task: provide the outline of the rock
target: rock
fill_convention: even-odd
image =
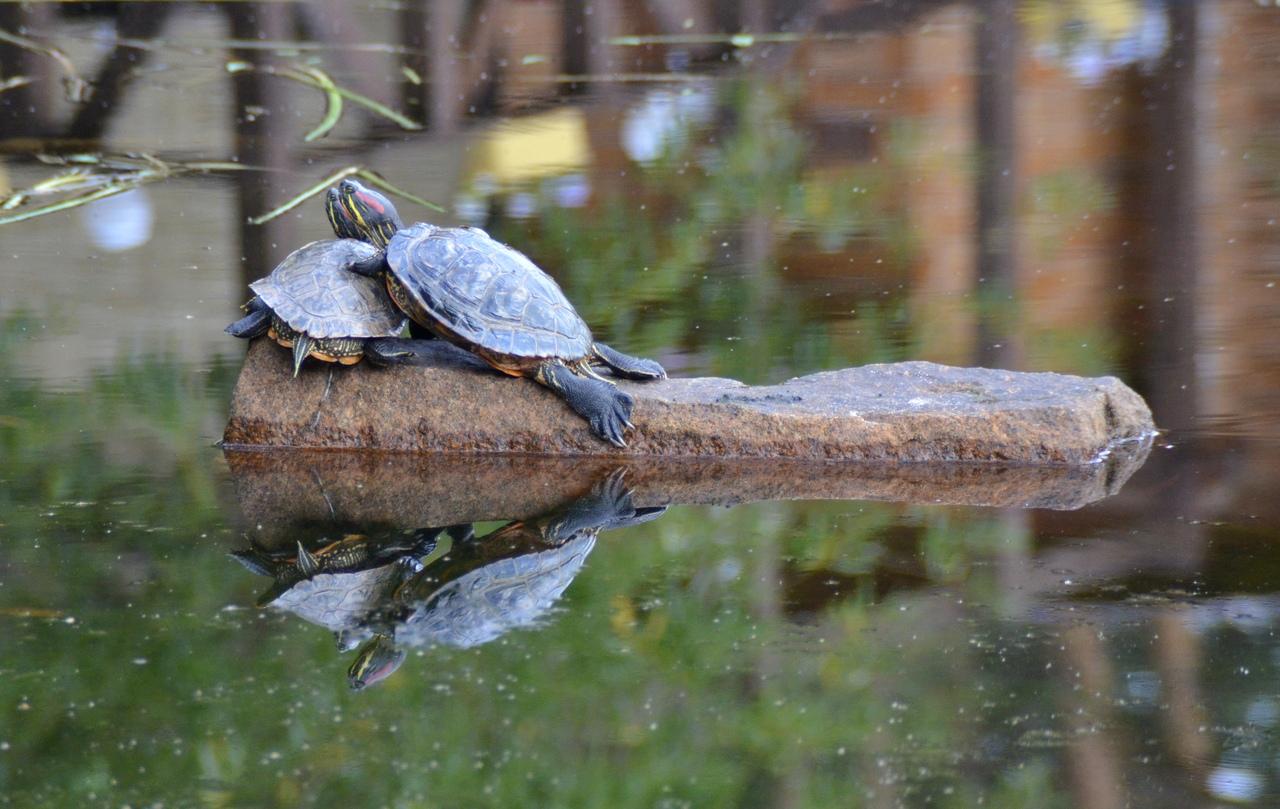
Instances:
[[[963,463],[891,465],[887,464],[782,460],[632,457],[627,458],[490,455],[446,455],[320,450],[224,450],[241,512],[258,539],[288,545],[295,541],[296,525],[344,524],[352,528],[380,525],[409,529],[493,520],[529,519],[587,493],[597,481],[622,468],[637,507],[683,504],[733,505],[754,500],[825,499],[881,500],[938,504],[1074,509],[1115,493],[1147,456],[1150,441],[1125,443],[1102,463],[1079,466],[1043,466]]]
[[[299,447],[471,453],[739,458],[910,463],[959,462],[1083,466],[1097,461],[1119,442],[1142,438],[1154,430],[1150,411],[1140,397],[1117,379],[949,367],[925,362],[876,365],[819,373],[762,388],[717,378],[673,379],[650,383],[620,383],[636,399],[628,448],[620,450],[594,437],[560,399],[534,383],[497,374],[463,351],[437,341],[418,342],[415,364],[382,370],[365,363],[349,368],[309,362],[295,380],[287,352],[261,338],[252,344],[234,392],[224,443],[227,447]]]

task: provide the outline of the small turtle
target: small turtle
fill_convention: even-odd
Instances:
[[[398,338],[407,322],[376,281],[344,271],[352,263],[378,256],[380,252],[365,242],[348,238],[311,242],[288,255],[269,275],[250,284],[256,296],[245,305],[246,316],[227,327],[226,333],[248,339],[266,334],[282,346],[293,349],[295,377],[305,357],[351,365],[366,356],[377,364],[388,364],[403,360],[412,354]]]
[[[325,207],[338,236],[359,235],[378,249],[374,255],[353,260],[348,268],[368,278],[383,275],[392,300],[413,321],[449,341],[472,352],[503,373],[532,378],[557,394],[588,421],[594,434],[620,447],[625,446],[624,431],[631,426],[632,397],[595,373],[594,364],[607,367],[618,377],[641,380],[664,379],[666,371],[655,361],[628,356],[594,340],[590,330],[553,279],[516,250],[497,241],[478,228],[443,228],[423,223],[405,227],[389,199],[352,179],[329,190]]]
[[[295,613],[308,621],[328,628],[334,632],[340,651],[348,651],[373,633],[362,628],[363,619],[394,592],[405,579],[421,569],[423,560],[435,550],[440,530],[432,529],[415,533],[404,541],[378,542],[363,534],[350,534],[311,552],[299,541],[295,549],[269,550],[253,542],[246,550],[233,551],[230,555],[252,572],[275,579],[273,583],[257,600],[257,607],[271,607]]]
[[[348,673],[349,685],[357,691],[393,673],[404,655],[399,646],[421,647],[438,644],[467,648],[486,643],[516,628],[536,626],[548,613],[580,571],[600,532],[646,522],[665,513],[665,507],[635,508],[620,471],[599,482],[590,493],[535,519],[513,522],[481,538],[458,536],[447,554],[415,575],[405,578],[377,616],[371,616],[365,625],[377,633],[361,646]]]

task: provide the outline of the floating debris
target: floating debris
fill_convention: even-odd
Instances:
[[[344,168],[324,178],[279,206],[264,214],[250,219],[250,224],[259,225],[272,220],[302,204],[313,197],[323,192],[329,187],[347,177],[357,176],[386,191],[438,212],[445,212],[445,208],[415,195],[392,184],[373,171],[358,165],[352,165]]]
[[[63,611],[52,609],[32,607],[9,607],[7,608],[0,608],[0,614],[7,617],[30,618],[53,619],[61,619],[64,615]]]
[[[37,159],[47,164],[70,168],[27,188],[14,191],[0,200],[0,211],[16,211],[0,218],[0,225],[11,224],[78,207],[156,182],[187,174],[221,171],[244,171],[252,168],[238,163],[223,161],[198,161],[188,162],[166,161],[146,153],[132,153],[116,156],[107,156],[91,153],[80,153],[65,156],[37,155]],[[24,205],[48,197],[60,197],[39,206],[23,209]]]
[[[68,101],[81,104],[91,96],[91,85],[80,76],[70,58],[62,51],[51,46],[43,45],[31,39],[0,29],[0,42],[6,42],[28,51],[51,58],[58,63],[64,74],[64,87]],[[10,86],[3,89],[12,89]],[[14,80],[10,79],[6,83]]]
[[[29,77],[25,76],[15,76],[8,79],[0,80],[0,93],[30,84],[33,80]]]
[[[375,100],[333,82],[331,78],[317,68],[302,66],[280,66],[258,65],[242,61],[233,61],[226,64],[226,70],[231,73],[254,71],[292,80],[324,91],[330,100],[330,109],[326,119],[326,123],[333,110],[333,98],[346,99],[358,104],[395,123],[402,128],[408,130],[421,130],[423,126]],[[312,134],[324,127],[323,123]],[[341,113],[340,103],[337,114]],[[309,135],[307,140],[315,139]]]
[[[783,32],[748,33],[674,34],[636,35],[612,37],[607,40],[608,45],[632,47],[652,45],[678,45],[727,44],[740,48],[752,47],[757,44],[774,43],[794,43],[808,41],[837,41],[857,38],[862,33],[857,31],[842,32],[834,31],[823,33]]]

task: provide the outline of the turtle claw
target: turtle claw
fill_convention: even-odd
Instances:
[[[298,555],[296,560],[300,571],[307,577],[313,576],[321,570],[319,563],[315,556],[307,551],[300,541],[297,544]]]
[[[575,412],[586,419],[593,434],[619,448],[626,448],[625,431],[631,427],[630,417],[634,401],[632,397],[608,381],[572,370],[558,361],[544,363],[533,378],[543,384],[562,397]],[[584,364],[581,369],[590,369]]]
[[[310,353],[313,341],[309,336],[299,333],[295,339],[293,347],[294,373],[295,378],[298,376],[302,362]]]
[[[630,424],[623,413],[619,412],[622,408],[616,405],[602,413],[598,413],[589,420],[592,431],[598,436],[620,448],[626,448],[625,431]]]
[[[627,447],[621,427],[612,420],[601,417],[591,419],[590,424],[593,433],[612,444],[620,448]]]

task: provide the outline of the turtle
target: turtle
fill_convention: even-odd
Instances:
[[[380,616],[368,622],[375,634],[361,646],[347,675],[350,687],[361,689],[389,675],[404,657],[399,646],[421,647],[438,643],[465,649],[486,643],[512,630],[539,624],[583,567],[600,531],[643,523],[662,515],[667,507],[634,508],[622,472],[615,472],[596,485],[590,493],[542,516],[529,520],[512,522],[482,538],[460,536],[448,554],[401,582],[385,605]]]
[[[257,607],[271,607],[295,613],[309,622],[328,628],[334,632],[340,651],[349,651],[372,634],[362,627],[362,620],[395,591],[406,578],[421,569],[423,562],[437,547],[441,529],[417,531],[401,541],[377,541],[364,534],[348,534],[311,552],[299,541],[294,549],[271,551],[252,541],[249,548],[231,552],[231,556],[252,572],[273,578],[274,582],[257,600]]]
[[[530,378],[552,390],[589,423],[594,434],[618,447],[626,447],[625,430],[631,427],[632,397],[598,374],[593,366],[605,366],[617,377],[638,380],[665,379],[665,369],[656,361],[629,356],[593,339],[592,332],[553,279],[521,253],[474,227],[444,228],[421,222],[405,227],[390,199],[349,178],[327,192],[326,206],[331,224],[340,237],[357,233],[377,249],[376,254],[353,260],[347,268],[365,277],[383,276],[391,299],[414,322],[450,342],[474,353],[501,373]]]
[[[256,295],[243,307],[247,315],[226,328],[227,333],[247,340],[265,334],[282,346],[292,349],[295,378],[305,357],[348,365],[367,357],[373,362],[384,365],[403,361],[412,354],[405,341],[398,339],[406,324],[405,316],[393,305],[379,282],[344,271],[349,264],[376,256],[380,252],[366,242],[349,238],[314,241],[292,252],[266,276],[249,285]]]

